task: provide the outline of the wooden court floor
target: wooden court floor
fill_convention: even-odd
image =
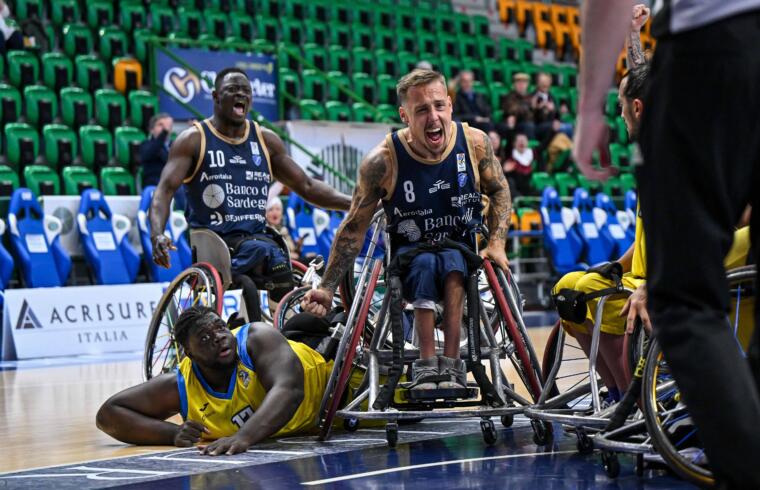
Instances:
[[[0,371],[0,408],[3,416],[0,420],[0,433],[5,434],[4,457],[0,459],[0,473],[32,468],[127,456],[164,449],[173,449],[168,447],[131,446],[118,442],[98,430],[95,425],[95,415],[102,402],[118,391],[142,381],[140,360],[115,362],[104,362],[57,367],[27,368]],[[550,327],[529,328],[529,333],[540,360]],[[510,366],[505,366],[509,379],[518,379],[509,373]]]

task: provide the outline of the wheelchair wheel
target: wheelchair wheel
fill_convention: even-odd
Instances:
[[[143,362],[143,376],[147,380],[162,373],[168,372],[175,368],[184,355],[181,347],[174,339],[173,332],[174,324],[184,310],[194,305],[204,305],[212,308],[221,315],[223,290],[219,274],[213,266],[205,263],[197,263],[183,271],[172,281],[160,300],[151,320],[147,334]]]
[[[624,365],[624,374],[626,386],[630,385],[637,364],[643,351],[647,336],[642,323],[638,321],[634,325],[634,330],[632,334],[625,334],[623,346],[623,351],[626,358]]]
[[[354,358],[365,326],[372,301],[363,301],[353,321],[345,328],[336,353],[335,360],[320,408],[318,424],[319,430],[318,440],[322,441],[326,440],[330,434],[334,417],[338,409],[347,385],[354,362]],[[381,261],[375,261],[371,275],[368,281],[365,294],[371,298],[373,294],[383,265]]]
[[[311,288],[311,286],[303,285],[286,294],[279,302],[275,311],[272,319],[274,327],[280,330],[290,318],[302,312],[301,303],[305,295]],[[344,304],[344,310],[349,311],[345,308],[345,304],[350,305],[353,299],[344,301],[344,290],[353,298],[353,283],[348,287],[348,282],[345,278],[341,283],[338,291],[333,302],[333,308]]]
[[[643,405],[646,425],[654,447],[671,469],[681,477],[690,482],[703,487],[710,487],[714,485],[714,478],[707,464],[697,430],[689,416],[687,407],[681,399],[681,395],[664,359],[661,348],[655,340],[651,340],[643,380]]]

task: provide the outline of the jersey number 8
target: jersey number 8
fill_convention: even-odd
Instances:
[[[403,183],[403,189],[405,194],[405,198],[407,202],[411,203],[415,202],[415,197],[413,185],[412,181],[408,180]]]

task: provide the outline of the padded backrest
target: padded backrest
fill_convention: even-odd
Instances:
[[[62,247],[58,238],[62,229],[62,223],[58,218],[44,214],[35,194],[29,188],[19,188],[13,194],[9,208],[8,225],[10,232],[10,242],[18,260],[23,282],[26,287],[52,287],[65,285],[67,279],[71,269],[71,260]]]
[[[594,216],[594,207],[588,191],[580,187],[574,191],[573,211],[575,214],[579,234],[585,242],[585,254],[588,263],[592,265],[608,261],[610,260],[615,249],[615,245],[608,234],[601,233],[601,228]]]
[[[80,237],[87,261],[92,271],[97,284],[126,284],[134,282],[139,266],[139,257],[129,242],[127,236],[131,226],[129,219],[124,216],[112,213],[103,195],[99,190],[87,189],[82,193],[77,221]]]
[[[0,289],[5,290],[7,286],[13,271],[14,263],[13,259],[10,253],[7,251],[2,242],[2,237],[4,236],[6,229],[5,221],[0,218]]]
[[[553,264],[557,271],[562,274],[574,270],[580,270],[586,267],[580,261],[583,250],[583,243],[575,228],[575,217],[573,211],[562,206],[558,193],[555,188],[550,186],[544,189],[542,194],[541,209],[544,243]]]
[[[149,216],[148,215],[154,191],[156,186],[148,186],[143,191],[137,217],[140,238],[143,249],[143,257],[152,281],[157,282],[167,282],[172,280],[183,270],[191,264],[192,256],[190,248],[184,232],[187,228],[187,223],[183,214],[179,212],[172,212],[166,225],[165,233],[175,242],[176,250],[170,250],[170,268],[166,269],[154,263],[152,259],[152,247]]]
[[[289,231],[293,240],[296,241],[303,237],[301,252],[302,256],[315,255],[321,253],[314,224],[314,220],[313,216],[314,208],[294,192],[289,195],[287,210],[288,224]]]
[[[597,225],[614,245],[613,258],[617,258],[623,255],[628,249],[633,241],[632,236],[626,231],[629,226],[629,221],[626,214],[622,212],[622,217],[610,197],[603,193],[598,193],[595,199],[595,204],[594,215]]]

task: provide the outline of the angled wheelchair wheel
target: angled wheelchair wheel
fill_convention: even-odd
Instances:
[[[287,320],[302,312],[301,303],[304,297],[312,287],[304,285],[291,291],[282,298],[278,304],[272,319],[274,327],[281,331]],[[345,278],[341,283],[333,302],[333,307],[344,305],[344,310],[348,311],[345,304],[350,305],[353,300],[353,284],[349,285]],[[345,295],[350,295],[348,300],[344,300]]]
[[[624,364],[624,374],[626,385],[630,385],[635,370],[638,362],[643,352],[647,336],[642,323],[638,320],[635,324],[633,334],[624,334],[623,352],[626,357],[626,361]]]
[[[181,313],[192,306],[201,305],[213,308],[217,313],[221,315],[223,290],[220,276],[214,267],[206,263],[196,263],[183,271],[172,281],[161,298],[151,320],[147,334],[143,362],[143,376],[147,380],[162,373],[169,372],[175,368],[184,356],[181,346],[175,341],[173,333],[174,326]]]

